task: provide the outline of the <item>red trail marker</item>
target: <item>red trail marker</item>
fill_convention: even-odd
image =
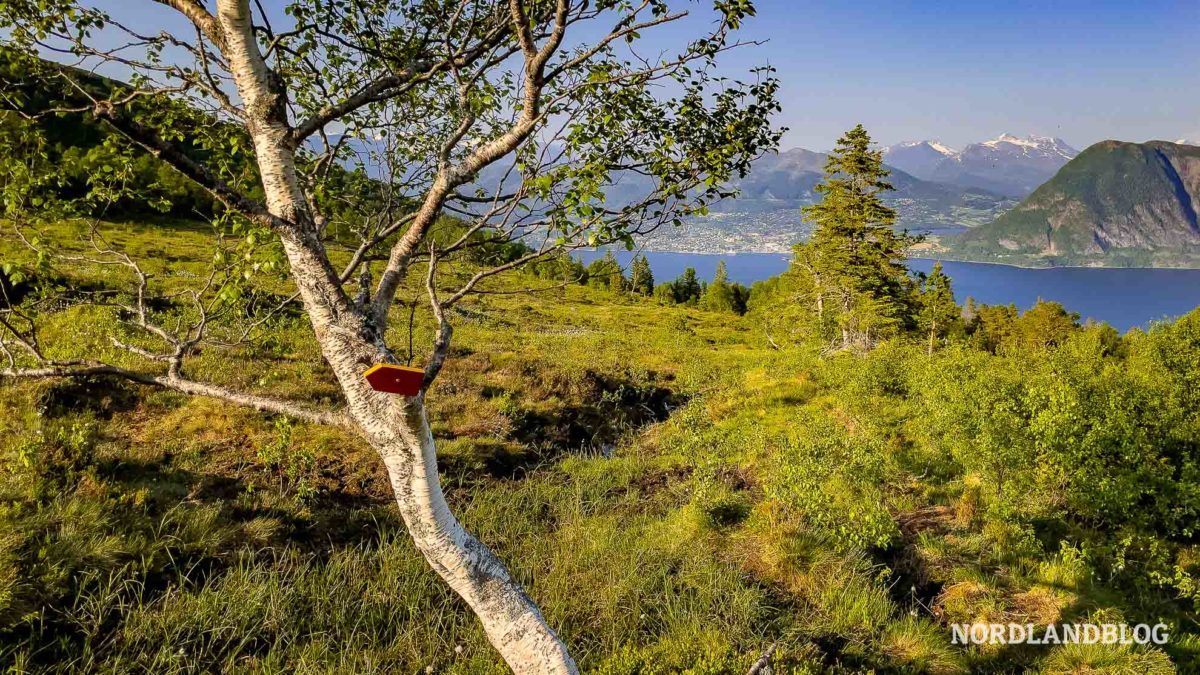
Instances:
[[[376,364],[364,372],[363,376],[374,390],[386,393],[397,394],[409,397],[419,394],[424,375],[423,369],[391,364]]]

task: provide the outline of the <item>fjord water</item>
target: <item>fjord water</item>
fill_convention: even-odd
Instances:
[[[1106,322],[1122,332],[1135,327],[1145,328],[1153,321],[1174,318],[1200,306],[1200,269],[1076,268],[1031,269],[992,264],[947,261],[943,263],[944,270],[952,278],[957,301],[962,302],[969,296],[985,304],[1014,304],[1025,310],[1041,299],[1058,302],[1087,319]],[[749,253],[726,255],[662,252],[645,252],[657,283],[674,279],[687,267],[694,267],[702,280],[711,279],[719,261],[724,260],[731,280],[747,285],[785,272],[790,256],[783,254]],[[911,259],[909,268],[927,273],[935,263],[931,260]],[[603,251],[581,251],[576,254],[586,263],[603,256]],[[634,253],[617,251],[616,258],[627,269]]]

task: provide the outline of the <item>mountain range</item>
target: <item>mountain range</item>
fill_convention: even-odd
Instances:
[[[1096,265],[1178,266],[1200,263],[1200,147],[1160,141],[1133,143],[1108,140],[1090,146],[1013,209],[987,224],[946,242],[951,252],[963,258],[1018,262],[1026,264],[1058,265],[1069,264]]]
[[[931,235],[921,255],[1028,265],[1180,266],[1200,263],[1200,225],[1196,222],[1200,195],[1200,147],[1158,141],[1140,144],[1104,141],[1080,153],[1057,138],[1003,134],[994,139],[968,145],[960,151],[936,141],[906,142],[884,148],[883,154],[894,190],[883,199],[898,212],[898,227]],[[801,208],[821,199],[815,188],[823,179],[827,154],[798,148],[759,157],[747,176],[734,182],[739,196],[712,205],[709,215],[690,219],[683,228],[659,232],[642,243],[648,249],[695,253],[784,252],[810,234],[811,226],[803,220]],[[632,201],[648,189],[645,179],[635,174],[619,174],[606,192],[609,205]],[[495,165],[478,177],[476,185],[496,190],[507,170]]]
[[[644,242],[648,249],[703,253],[734,252],[785,252],[808,236],[811,226],[802,219],[801,207],[818,202],[821,196],[813,190],[824,178],[825,153],[798,148],[762,156],[754,162],[748,175],[735,183],[740,195],[713,205],[708,216],[691,219],[682,229],[658,233]],[[885,203],[897,210],[899,227],[921,233],[946,233],[985,224],[1017,203],[1017,199],[972,186],[951,185],[922,179],[890,165],[889,181],[897,189],[884,196]]]
[[[957,156],[958,151],[936,140],[926,140],[922,141],[908,141],[884,147],[882,151],[887,164],[921,178],[931,180],[938,166],[947,159]]]
[[[1078,153],[1061,139],[1003,134],[997,138],[972,144],[959,151],[937,141],[910,141],[882,148],[884,160],[891,173],[889,180],[897,190],[884,198],[898,212],[898,226],[912,231],[943,234],[990,223],[1051,176]],[[748,250],[761,251],[784,251],[808,234],[808,226],[802,219],[798,208],[820,200],[814,189],[823,177],[827,154],[798,148],[766,155],[755,162],[749,175],[737,182],[738,197],[713,206],[711,217],[695,220],[683,231],[648,242],[652,247],[701,252]]]
[[[913,229],[987,222],[1000,212],[1014,205],[1016,200],[972,186],[957,186],[924,180],[896,167],[889,167],[891,174],[888,179],[896,190],[884,197],[889,204],[900,211],[900,225]],[[726,212],[760,212],[781,209],[795,209],[820,200],[814,188],[823,180],[827,154],[801,149],[793,149],[784,152],[768,154],[756,160],[749,175],[735,183],[739,191],[738,197],[715,206],[716,210]]]
[[[790,247],[807,236],[810,227],[802,220],[801,207],[818,202],[821,196],[814,189],[823,179],[827,154],[798,148],[787,151],[767,154],[755,160],[748,175],[732,183],[739,191],[738,196],[711,205],[710,215],[691,219],[685,229],[659,233],[644,243],[649,248],[684,252],[789,251]],[[988,223],[1019,200],[975,187],[950,185],[920,179],[890,166],[889,180],[897,190],[884,196],[885,201],[898,212],[898,226],[917,232],[945,232]],[[641,199],[650,188],[646,178],[633,172],[621,172],[613,175],[611,184],[606,188],[605,201],[611,207]],[[514,189],[520,179],[508,163],[496,163],[481,172],[471,187],[490,192]]]
[[[999,194],[1018,198],[1027,196],[1079,153],[1059,138],[1039,136],[1020,136],[1004,133],[996,138],[968,145],[959,152],[937,141],[906,142],[884,148],[885,162],[924,180],[987,190]]]

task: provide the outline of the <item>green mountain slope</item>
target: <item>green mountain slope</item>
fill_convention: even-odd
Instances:
[[[974,259],[1050,264],[1189,266],[1200,263],[1200,147],[1158,141],[1135,143],[1104,141],[1089,147],[1015,208],[985,226],[965,233],[951,244],[952,252]]]
[[[108,217],[142,218],[159,213],[188,217],[213,214],[216,204],[210,195],[159,159],[123,140],[118,133],[85,110],[88,101],[75,90],[65,87],[57,74],[66,73],[84,90],[96,98],[108,98],[130,85],[69,66],[26,57],[0,44],[0,146],[7,150],[0,158],[0,189],[10,186],[9,181],[18,181],[14,193],[23,194],[28,187],[19,184],[28,163],[39,157],[58,168],[58,180],[52,185],[40,185],[41,193],[31,197],[70,200],[80,214],[104,213]],[[97,177],[111,172],[114,166],[127,167],[129,174],[121,178],[128,193],[98,205],[90,203],[87,195],[97,188]],[[211,159],[213,152],[199,133],[178,143],[194,159]],[[157,99],[147,105],[191,115],[212,125],[214,121],[177,103]],[[255,194],[257,180],[244,158],[230,163],[243,173],[246,192]],[[35,117],[36,112],[53,108],[80,110]],[[132,158],[127,162],[122,158],[127,151]],[[235,175],[223,177],[232,183]]]

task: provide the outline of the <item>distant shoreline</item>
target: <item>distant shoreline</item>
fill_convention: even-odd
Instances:
[[[1189,265],[1172,265],[1168,267],[1152,265],[1070,265],[1066,264],[1048,265],[1038,265],[1007,263],[992,261],[974,261],[970,259],[924,255],[906,256],[915,261],[926,261],[980,264],[985,265],[995,265],[1017,269],[1043,270],[1058,269],[1157,269],[1200,270],[1200,263]],[[630,253],[670,253],[677,256],[702,256],[718,258],[729,258],[741,256],[779,256],[783,258],[790,258],[792,253],[781,251],[735,251],[725,252],[699,251],[670,251],[662,249],[645,249],[636,246]],[[589,251],[603,251],[611,248],[607,246],[599,246]]]
[[[1027,270],[1084,269],[1101,270],[1200,270],[1200,264],[1180,266],[1117,266],[1095,265],[1025,265],[1012,263],[991,261],[965,259],[953,257],[943,257],[927,255],[909,255],[908,259],[992,265]],[[720,257],[731,257],[749,255],[766,255],[790,257],[790,253],[771,251],[744,251],[715,253],[711,252],[680,251],[657,249],[644,249],[634,248],[635,253],[666,253],[680,255],[690,255]]]
[[[1086,269],[1093,270],[1174,270],[1191,271],[1200,270],[1200,265],[1192,266],[1119,266],[1089,265],[1050,265],[1044,266],[1024,265],[991,261],[971,260],[957,258],[923,256],[908,256],[909,259],[928,260],[946,262],[953,262],[1000,266],[1026,270]]]

